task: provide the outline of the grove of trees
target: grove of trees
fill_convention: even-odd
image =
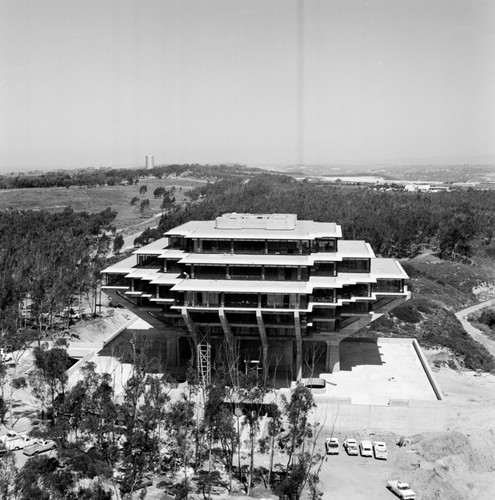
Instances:
[[[155,234],[157,238],[166,230],[190,220],[210,220],[226,212],[271,213],[296,213],[299,219],[338,223],[342,226],[344,239],[365,240],[370,243],[376,254],[386,257],[404,258],[416,256],[424,246],[432,247],[444,259],[468,259],[471,255],[475,244],[488,246],[492,244],[495,227],[495,191],[459,191],[439,193],[384,192],[363,188],[352,188],[298,181],[283,175],[262,174],[246,179],[226,179],[189,191],[188,195],[193,201],[185,207],[180,207],[164,215]]]

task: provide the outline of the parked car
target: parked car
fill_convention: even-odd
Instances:
[[[359,451],[357,441],[352,438],[348,438],[344,441],[343,445],[348,455],[359,455]]]
[[[327,454],[339,454],[339,442],[337,438],[326,438],[325,445]]]
[[[411,490],[408,484],[399,480],[391,480],[387,482],[387,488],[397,495],[397,496],[403,500],[415,500],[416,496],[415,491]]]
[[[56,443],[51,440],[40,440],[32,445],[25,448],[23,452],[24,455],[31,456],[39,454],[56,448]]]
[[[368,440],[362,440],[359,445],[360,453],[362,457],[372,457],[373,455],[372,443]]]
[[[35,443],[35,440],[31,438],[25,434],[18,434],[16,431],[9,430],[6,435],[0,436],[0,453],[4,453],[8,451],[14,451],[22,449]]]
[[[377,441],[373,443],[373,450],[375,459],[382,459],[387,460],[388,456],[386,443]]]

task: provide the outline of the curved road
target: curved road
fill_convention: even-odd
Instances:
[[[495,341],[490,339],[478,329],[474,327],[467,321],[467,317],[472,313],[478,310],[491,306],[495,305],[495,299],[491,299],[481,303],[462,310],[454,314],[462,324],[467,333],[473,337],[473,339],[484,345],[493,357],[495,357]]]

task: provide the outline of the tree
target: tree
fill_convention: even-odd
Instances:
[[[266,437],[261,439],[259,444],[262,450],[266,450],[269,448],[270,455],[268,473],[267,483],[271,485],[271,474],[272,476],[274,458],[276,441],[277,436],[281,433],[282,427],[282,414],[278,405],[272,405],[272,406],[268,422],[267,435]]]
[[[122,234],[120,233],[116,235],[116,236],[113,243],[113,250],[115,254],[121,253],[120,252],[124,244],[124,239]]]
[[[227,390],[225,385],[221,383],[207,387],[207,397],[204,410],[203,429],[207,437],[209,454],[208,465],[208,492],[209,498],[211,491],[211,474],[213,454],[213,445],[218,441],[221,445],[221,450],[220,457],[229,475],[230,492],[232,489],[232,467],[233,455],[237,445],[239,438],[234,426],[233,416],[230,410],[224,403],[227,396]]]
[[[53,420],[55,420],[55,412],[57,409],[57,398],[60,396],[63,401],[65,389],[68,379],[67,370],[70,364],[69,357],[65,348],[58,346],[48,349],[46,343],[40,347],[35,347],[33,350],[35,368],[33,372],[30,376],[30,381],[35,396],[42,402],[42,406],[46,408],[47,399],[50,402],[53,413]]]
[[[240,387],[236,390],[243,405],[247,404],[247,410],[245,416],[245,424],[249,426],[250,459],[247,490],[247,495],[249,495],[252,487],[254,467],[254,454],[256,443],[256,436],[260,429],[261,414],[264,407],[263,403],[266,395],[271,389],[265,382],[263,377],[255,369],[248,371],[245,375],[240,378]]]
[[[289,402],[285,401],[285,413],[289,426],[289,431],[284,439],[284,447],[288,455],[288,460],[286,468],[288,470],[291,464],[293,455],[299,447],[303,446],[306,438],[312,437],[312,430],[308,421],[309,413],[315,406],[314,399],[310,389],[306,387],[302,384],[298,383],[293,391]]]
[[[139,194],[142,195],[146,194],[147,192],[147,185],[141,185],[139,190]]]
[[[150,203],[149,199],[145,199],[141,201],[140,206],[140,212],[142,217],[146,217],[150,210]]]
[[[166,190],[164,187],[160,186],[155,189],[153,195],[154,193],[154,198],[159,198],[165,195],[166,194]]]
[[[10,500],[14,495],[14,489],[15,479],[18,471],[15,465],[15,454],[8,452],[0,461],[0,500]]]
[[[130,200],[132,201],[129,203],[133,206],[137,204],[139,201],[139,197],[135,196]]]
[[[133,366],[133,371],[124,388],[124,400],[122,404],[117,405],[118,419],[122,422],[125,439],[122,452],[122,459],[125,470],[125,478],[120,487],[122,493],[132,496],[134,489],[145,473],[153,471],[159,460],[159,428],[165,417],[166,404],[169,400],[166,381],[162,378],[151,375],[157,360],[150,358],[148,344],[139,342],[135,336],[127,347],[132,347],[121,353],[124,359],[130,355]]]
[[[171,198],[169,194],[165,192],[161,206],[162,209],[166,209],[171,207],[175,201],[175,197]]]
[[[310,439],[315,437],[316,424],[314,429],[309,422],[309,415],[312,409],[316,406],[310,389],[299,383],[292,392],[290,401],[285,401],[284,412],[289,428],[287,432],[279,441],[288,454],[288,460],[283,481],[277,488],[277,493],[283,498],[287,498],[291,500],[299,500],[306,484],[310,479],[310,492],[313,498],[317,498],[317,491],[316,484],[318,480],[318,473],[313,474],[311,470],[322,458],[315,453],[316,445],[316,438],[309,442]]]

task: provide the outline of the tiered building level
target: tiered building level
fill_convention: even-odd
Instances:
[[[339,345],[341,341],[408,298],[406,282],[408,277],[398,262],[393,259],[376,258],[369,244],[363,241],[342,240],[341,228],[338,224],[298,220],[294,214],[233,214],[225,214],[213,221],[191,221],[168,231],[163,238],[135,251],[133,256],[104,270],[103,289],[115,303],[120,303],[163,332],[167,365],[173,367],[185,365],[192,355],[192,345],[208,345],[213,355],[219,357],[229,349],[245,362],[257,361],[266,369],[287,370],[296,380],[302,377],[304,367],[315,363],[328,372],[339,370]]]

